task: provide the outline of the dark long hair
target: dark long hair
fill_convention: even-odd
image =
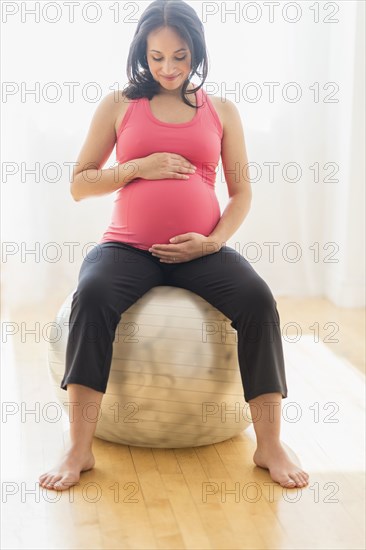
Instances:
[[[190,82],[189,77],[184,81],[181,91],[182,102],[195,108],[184,95],[196,93],[203,85],[208,75],[208,63],[203,24],[192,7],[182,0],[154,0],[145,10],[140,18],[131,44],[127,61],[127,74],[129,82],[123,90],[124,95],[129,99],[135,99],[143,97],[151,99],[160,91],[158,82],[154,80],[149,68],[146,55],[147,37],[151,31],[164,27],[171,27],[187,43],[191,53],[191,68],[190,77],[195,74],[204,79],[201,84],[187,92],[187,88]],[[198,71],[202,65],[202,72]]]

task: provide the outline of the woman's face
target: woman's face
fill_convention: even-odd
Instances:
[[[191,55],[188,46],[172,28],[168,27],[150,32],[147,38],[147,48],[146,55],[150,71],[154,79],[167,91],[173,91],[182,86],[184,81],[188,78],[191,70]],[[176,77],[171,80],[165,77]]]

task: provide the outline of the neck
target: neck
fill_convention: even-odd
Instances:
[[[171,97],[179,97],[181,96],[181,92],[183,85],[173,90],[168,90],[160,85],[159,86],[159,95],[165,95]],[[194,87],[192,83],[189,83],[188,86],[187,90],[189,90],[193,88]]]

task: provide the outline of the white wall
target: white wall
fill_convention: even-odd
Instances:
[[[365,79],[364,61],[365,43],[365,3],[358,2],[354,10],[347,11],[347,25],[342,40],[332,39],[333,47],[329,61],[329,72],[337,74],[342,86],[342,105],[337,105],[336,114],[329,111],[326,123],[327,133],[326,143],[328,155],[337,158],[340,166],[340,183],[333,188],[328,187],[324,205],[325,217],[324,229],[325,241],[335,236],[341,251],[339,263],[325,265],[325,281],[326,295],[336,303],[343,306],[359,306],[364,304],[365,272],[364,252],[365,248]]]
[[[253,194],[252,208],[242,226],[227,244],[242,252],[271,287],[274,295],[325,296],[341,306],[364,306],[364,46],[364,2],[339,2],[338,23],[324,23],[324,17],[329,13],[320,2],[320,22],[314,24],[308,2],[298,2],[303,14],[297,23],[286,23],[278,11],[273,23],[268,22],[268,10],[261,1],[262,17],[257,23],[247,23],[240,17],[223,19],[222,3],[212,3],[219,11],[204,22],[210,63],[210,70],[205,89],[236,102],[242,116],[249,160],[263,171],[257,181],[257,171],[251,167]],[[102,2],[102,18],[95,24],[83,22],[77,9],[74,23],[69,23],[62,2],[60,22],[52,24],[41,18],[37,24],[32,17],[11,16],[2,28],[4,55],[2,62],[3,81],[32,90],[38,83],[42,91],[48,82],[58,83],[63,96],[54,102],[28,95],[23,98],[18,91],[2,100],[2,163],[2,289],[8,309],[48,305],[56,309],[75,285],[87,243],[97,243],[108,224],[114,196],[94,197],[75,203],[69,192],[69,176],[66,163],[75,162],[97,104],[86,100],[79,91],[87,82],[97,82],[104,97],[117,82],[122,89],[126,82],[125,68],[129,45],[137,24],[127,20],[114,23],[110,7],[118,3]],[[29,174],[22,182],[21,167],[32,170],[38,162],[43,170],[48,163],[57,163],[60,169],[57,181],[51,183],[42,173],[38,181]],[[284,100],[279,92],[287,82],[297,82],[303,96],[296,104]],[[255,103],[245,100],[244,84],[255,81],[264,95]],[[296,163],[301,169],[301,178],[295,183],[283,179],[282,170],[289,163]],[[227,191],[221,166],[217,176],[217,191],[222,211],[227,203]],[[283,259],[282,253],[293,241],[302,253],[298,263]],[[322,89],[327,82],[337,82],[337,103],[324,103],[324,98],[331,90]],[[338,182],[323,181],[332,171],[322,169],[327,162],[339,164]],[[340,249],[335,255],[336,263],[327,263],[326,257],[333,249],[324,250],[325,243],[334,243]],[[273,102],[268,101],[266,82],[279,82]],[[80,82],[73,101],[69,100],[66,82]],[[265,163],[280,163],[271,182]],[[319,82],[320,101],[315,103],[310,87]],[[15,163],[16,175],[6,176],[4,163]],[[38,247],[43,254],[22,256],[20,252]],[[148,3],[135,1],[137,19]],[[312,168],[318,162],[320,167],[320,181],[315,182]],[[273,262],[269,256],[268,242],[277,243]],[[190,2],[202,19],[203,2]],[[75,257],[69,257],[69,242],[77,243]],[[48,243],[56,243],[61,257],[52,262],[55,251]],[[318,262],[314,258],[313,243],[318,243],[320,255]],[[255,243],[261,259],[255,261],[255,248],[247,243]],[[114,151],[105,167],[115,162]],[[288,176],[293,178],[295,170],[289,169]],[[3,254],[13,247],[14,255]],[[228,92],[236,89],[238,97]],[[56,174],[49,169],[48,178]],[[232,8],[236,2],[227,2]]]

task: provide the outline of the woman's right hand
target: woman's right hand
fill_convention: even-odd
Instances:
[[[172,153],[158,152],[160,153],[154,153],[148,156],[138,159],[138,167],[139,177],[150,180],[169,179],[188,179],[189,175],[186,174],[192,174],[196,172],[195,166],[184,157],[178,154]]]

